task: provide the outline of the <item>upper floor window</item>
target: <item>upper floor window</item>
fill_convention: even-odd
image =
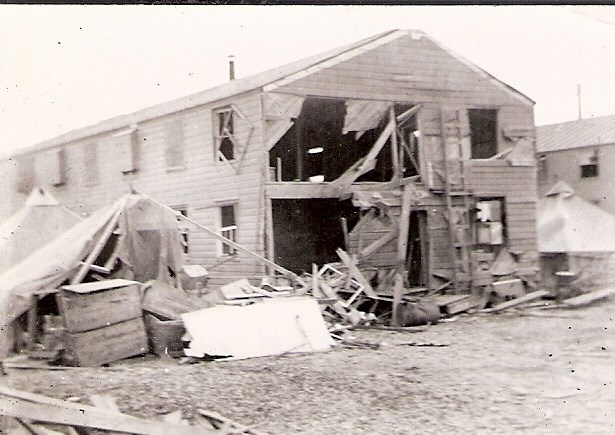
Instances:
[[[18,173],[17,176],[17,184],[16,188],[19,193],[29,193],[35,187],[36,183],[35,162],[35,158],[33,154],[27,155],[22,155],[17,158]]]
[[[597,149],[592,154],[585,156],[582,158],[580,167],[581,171],[581,178],[587,178],[598,177],[599,173],[599,155]]]
[[[182,236],[182,240],[183,250],[185,254],[189,254],[189,230],[187,225],[185,221],[179,217],[177,217],[178,222],[180,231]],[[183,206],[175,206],[171,208],[183,216],[188,217],[188,211],[187,207]]]
[[[85,185],[93,185],[99,182],[99,178],[98,155],[98,146],[97,142],[90,142],[85,144],[82,149],[83,151],[83,180]]]
[[[231,106],[230,106],[214,110],[214,141],[215,145],[216,161],[225,161],[229,162],[235,159],[236,148],[236,140],[234,135],[235,131],[235,109]]]
[[[185,167],[183,124],[180,118],[169,121],[166,127],[166,165],[167,169],[176,169]]]
[[[64,185],[67,181],[67,153],[65,148],[51,150],[46,156],[47,182],[49,185],[56,186]]]
[[[471,159],[486,159],[496,155],[498,150],[497,117],[497,110],[493,109],[469,109],[468,114],[470,127],[471,155]]]

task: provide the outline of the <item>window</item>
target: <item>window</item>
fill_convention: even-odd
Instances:
[[[538,156],[537,163],[537,175],[539,184],[544,184],[548,181],[549,177],[548,170],[548,165],[547,156],[544,154]]]
[[[599,173],[599,169],[598,165],[599,161],[598,151],[597,150],[593,152],[593,154],[588,156],[581,161],[581,178],[587,178],[598,177]]]
[[[234,136],[235,122],[234,110],[231,106],[214,110],[215,132],[216,161],[225,161],[229,162],[235,159],[235,145],[236,141]]]
[[[18,157],[17,163],[18,167],[18,171],[17,184],[16,188],[19,193],[29,193],[34,188],[36,184],[35,163],[35,159],[34,155],[23,155]]]
[[[185,221],[179,217],[177,217],[178,222],[183,241],[182,246],[183,244],[183,252],[188,255],[189,251],[189,231]],[[181,206],[171,207],[171,208],[182,215],[188,218],[188,212],[187,207]]]
[[[83,178],[85,186],[90,186],[96,184],[99,178],[98,159],[98,146],[97,142],[90,142],[83,145]]]
[[[504,204],[504,198],[495,198],[487,199],[486,198],[478,201],[476,205],[475,218],[475,243],[481,245],[490,245],[492,246],[505,244],[506,234],[506,222]]]
[[[220,207],[220,234],[233,242],[237,242],[237,229],[235,211],[236,204],[231,204]],[[229,256],[237,254],[237,250],[234,248],[220,241],[220,245],[219,254],[223,256]]]
[[[114,155],[117,160],[117,165],[120,171],[125,174],[136,171],[138,168],[140,154],[139,149],[138,134],[136,126],[119,131],[113,135],[113,143],[112,143]]]
[[[484,159],[489,158],[497,154],[498,145],[497,142],[497,110],[489,109],[469,109],[468,112],[470,128],[471,148],[471,159]]]
[[[180,169],[185,167],[183,143],[183,125],[180,117],[169,122],[166,127],[166,165],[167,169]]]
[[[54,186],[61,186],[67,182],[67,156],[65,148],[51,150],[48,155],[45,163],[47,166],[46,170],[47,174],[47,184]]]

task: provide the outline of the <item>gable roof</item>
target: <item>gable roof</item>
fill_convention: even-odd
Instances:
[[[557,151],[578,148],[611,144],[615,144],[615,115],[597,117],[536,127],[536,152],[544,152]]]
[[[102,121],[90,126],[74,130],[35,145],[18,150],[12,151],[13,155],[23,154],[65,144],[103,133],[126,128],[142,122],[217,101],[257,89],[273,90],[277,84],[286,80],[293,80],[344,61],[351,57],[376,48],[393,40],[410,34],[429,38],[442,49],[495,85],[504,89],[511,94],[529,104],[535,103],[531,99],[507,84],[497,79],[421,31],[415,30],[401,30],[397,29],[381,33],[365,39],[330,50],[301,60],[233,81],[224,84],[201,92]]]

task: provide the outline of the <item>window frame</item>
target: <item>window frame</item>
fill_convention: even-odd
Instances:
[[[498,155],[500,147],[500,111],[498,107],[469,107],[467,110],[467,114],[469,133],[469,140],[470,144],[469,155],[470,160],[485,160]],[[495,146],[494,153],[489,156],[481,157],[475,157],[476,153],[476,147],[480,144],[475,144],[472,126],[471,117],[471,112],[479,112],[477,111],[489,112],[493,112],[494,116],[494,135],[493,142]]]
[[[594,178],[598,178],[600,174],[599,169],[599,154],[598,150],[594,150],[593,155],[589,156],[588,160],[579,165],[580,169],[580,179]]]
[[[166,121],[165,130],[165,167],[167,172],[182,170],[186,168],[185,140],[184,129],[184,124],[181,117],[179,117]]]
[[[98,158],[99,156],[99,145],[98,141],[90,141],[82,145],[83,171],[83,184],[87,187],[98,185],[100,181],[100,175]]]
[[[215,162],[218,163],[222,162],[224,163],[231,164],[237,160],[238,143],[235,136],[236,126],[236,108],[232,105],[225,106],[213,109],[213,119],[214,127],[213,131],[214,141],[214,154]],[[222,145],[227,139],[232,147],[232,156],[230,159],[225,155],[221,149]],[[228,113],[228,117],[224,116]]]
[[[224,201],[217,204],[216,217],[216,225],[218,233],[236,243],[238,243],[238,200],[233,200],[231,201]],[[216,255],[220,258],[231,258],[235,257],[239,254],[238,250],[226,244],[221,240],[216,240]],[[223,209],[231,206],[233,213],[233,224],[229,225],[223,226]]]

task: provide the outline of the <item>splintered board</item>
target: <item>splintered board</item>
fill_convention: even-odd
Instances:
[[[77,333],[69,333],[66,337],[66,345],[69,352],[77,361],[80,366],[97,366],[133,356],[147,353],[149,349],[148,340],[143,320],[142,318],[137,318],[106,327],[90,331]]]

